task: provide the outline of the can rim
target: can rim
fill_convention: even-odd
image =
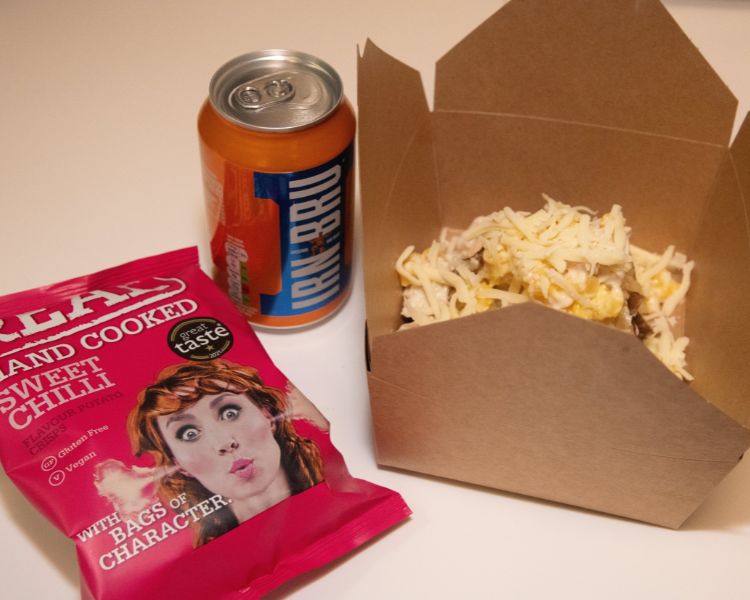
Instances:
[[[209,102],[217,113],[230,122],[245,129],[263,132],[291,132],[310,128],[330,117],[343,101],[343,86],[340,76],[332,66],[318,57],[301,51],[286,49],[267,49],[245,53],[227,61],[212,76],[209,83]],[[239,65],[255,60],[282,60],[307,66],[322,75],[329,80],[333,94],[333,101],[330,108],[310,122],[306,124],[277,127],[260,126],[248,123],[229,113],[221,107],[218,97],[218,93],[228,77]]]

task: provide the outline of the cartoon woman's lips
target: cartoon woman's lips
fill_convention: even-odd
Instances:
[[[245,479],[251,479],[255,474],[254,460],[246,458],[240,458],[233,461],[233,462],[230,468],[230,473]]]

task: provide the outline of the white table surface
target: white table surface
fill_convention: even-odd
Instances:
[[[433,62],[503,3],[494,0],[330,1],[271,2],[229,1],[60,1],[4,0],[0,4],[0,155],[2,294],[57,281],[163,251],[198,243],[204,267],[209,265],[195,122],[211,73],[227,59],[250,50],[271,47],[296,47],[324,58],[340,72],[349,98],[356,99],[356,47],[370,37],[388,52],[421,70],[427,90],[433,89]],[[284,587],[274,598],[416,598],[737,599],[750,597],[750,460],[742,461],[679,532],[502,493],[380,468],[375,465],[363,356],[363,298],[361,269],[357,265],[353,297],[335,318],[309,331],[291,334],[262,333],[262,340],[281,369],[314,401],[331,422],[333,439],[346,458],[352,474],[399,490],[415,512],[408,522],[336,564]],[[32,510],[4,475],[0,475],[0,599],[78,599],[78,574],[72,543]],[[667,7],[739,99],[739,116],[750,110],[750,1],[668,0]]]

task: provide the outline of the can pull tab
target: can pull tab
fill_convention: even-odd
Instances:
[[[295,94],[295,88],[288,74],[282,73],[276,73],[271,75],[258,78],[236,86],[230,95],[230,102],[240,108],[248,110],[259,110],[278,103],[290,100]]]

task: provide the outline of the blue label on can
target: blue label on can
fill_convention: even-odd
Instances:
[[[305,314],[328,305],[348,289],[351,267],[345,261],[346,235],[347,212],[351,205],[347,184],[353,161],[353,147],[351,145],[336,158],[318,167],[303,171],[284,173],[254,173],[255,197],[273,200],[279,206],[281,267],[281,291],[274,295],[260,294],[261,314],[273,316],[293,316]]]

